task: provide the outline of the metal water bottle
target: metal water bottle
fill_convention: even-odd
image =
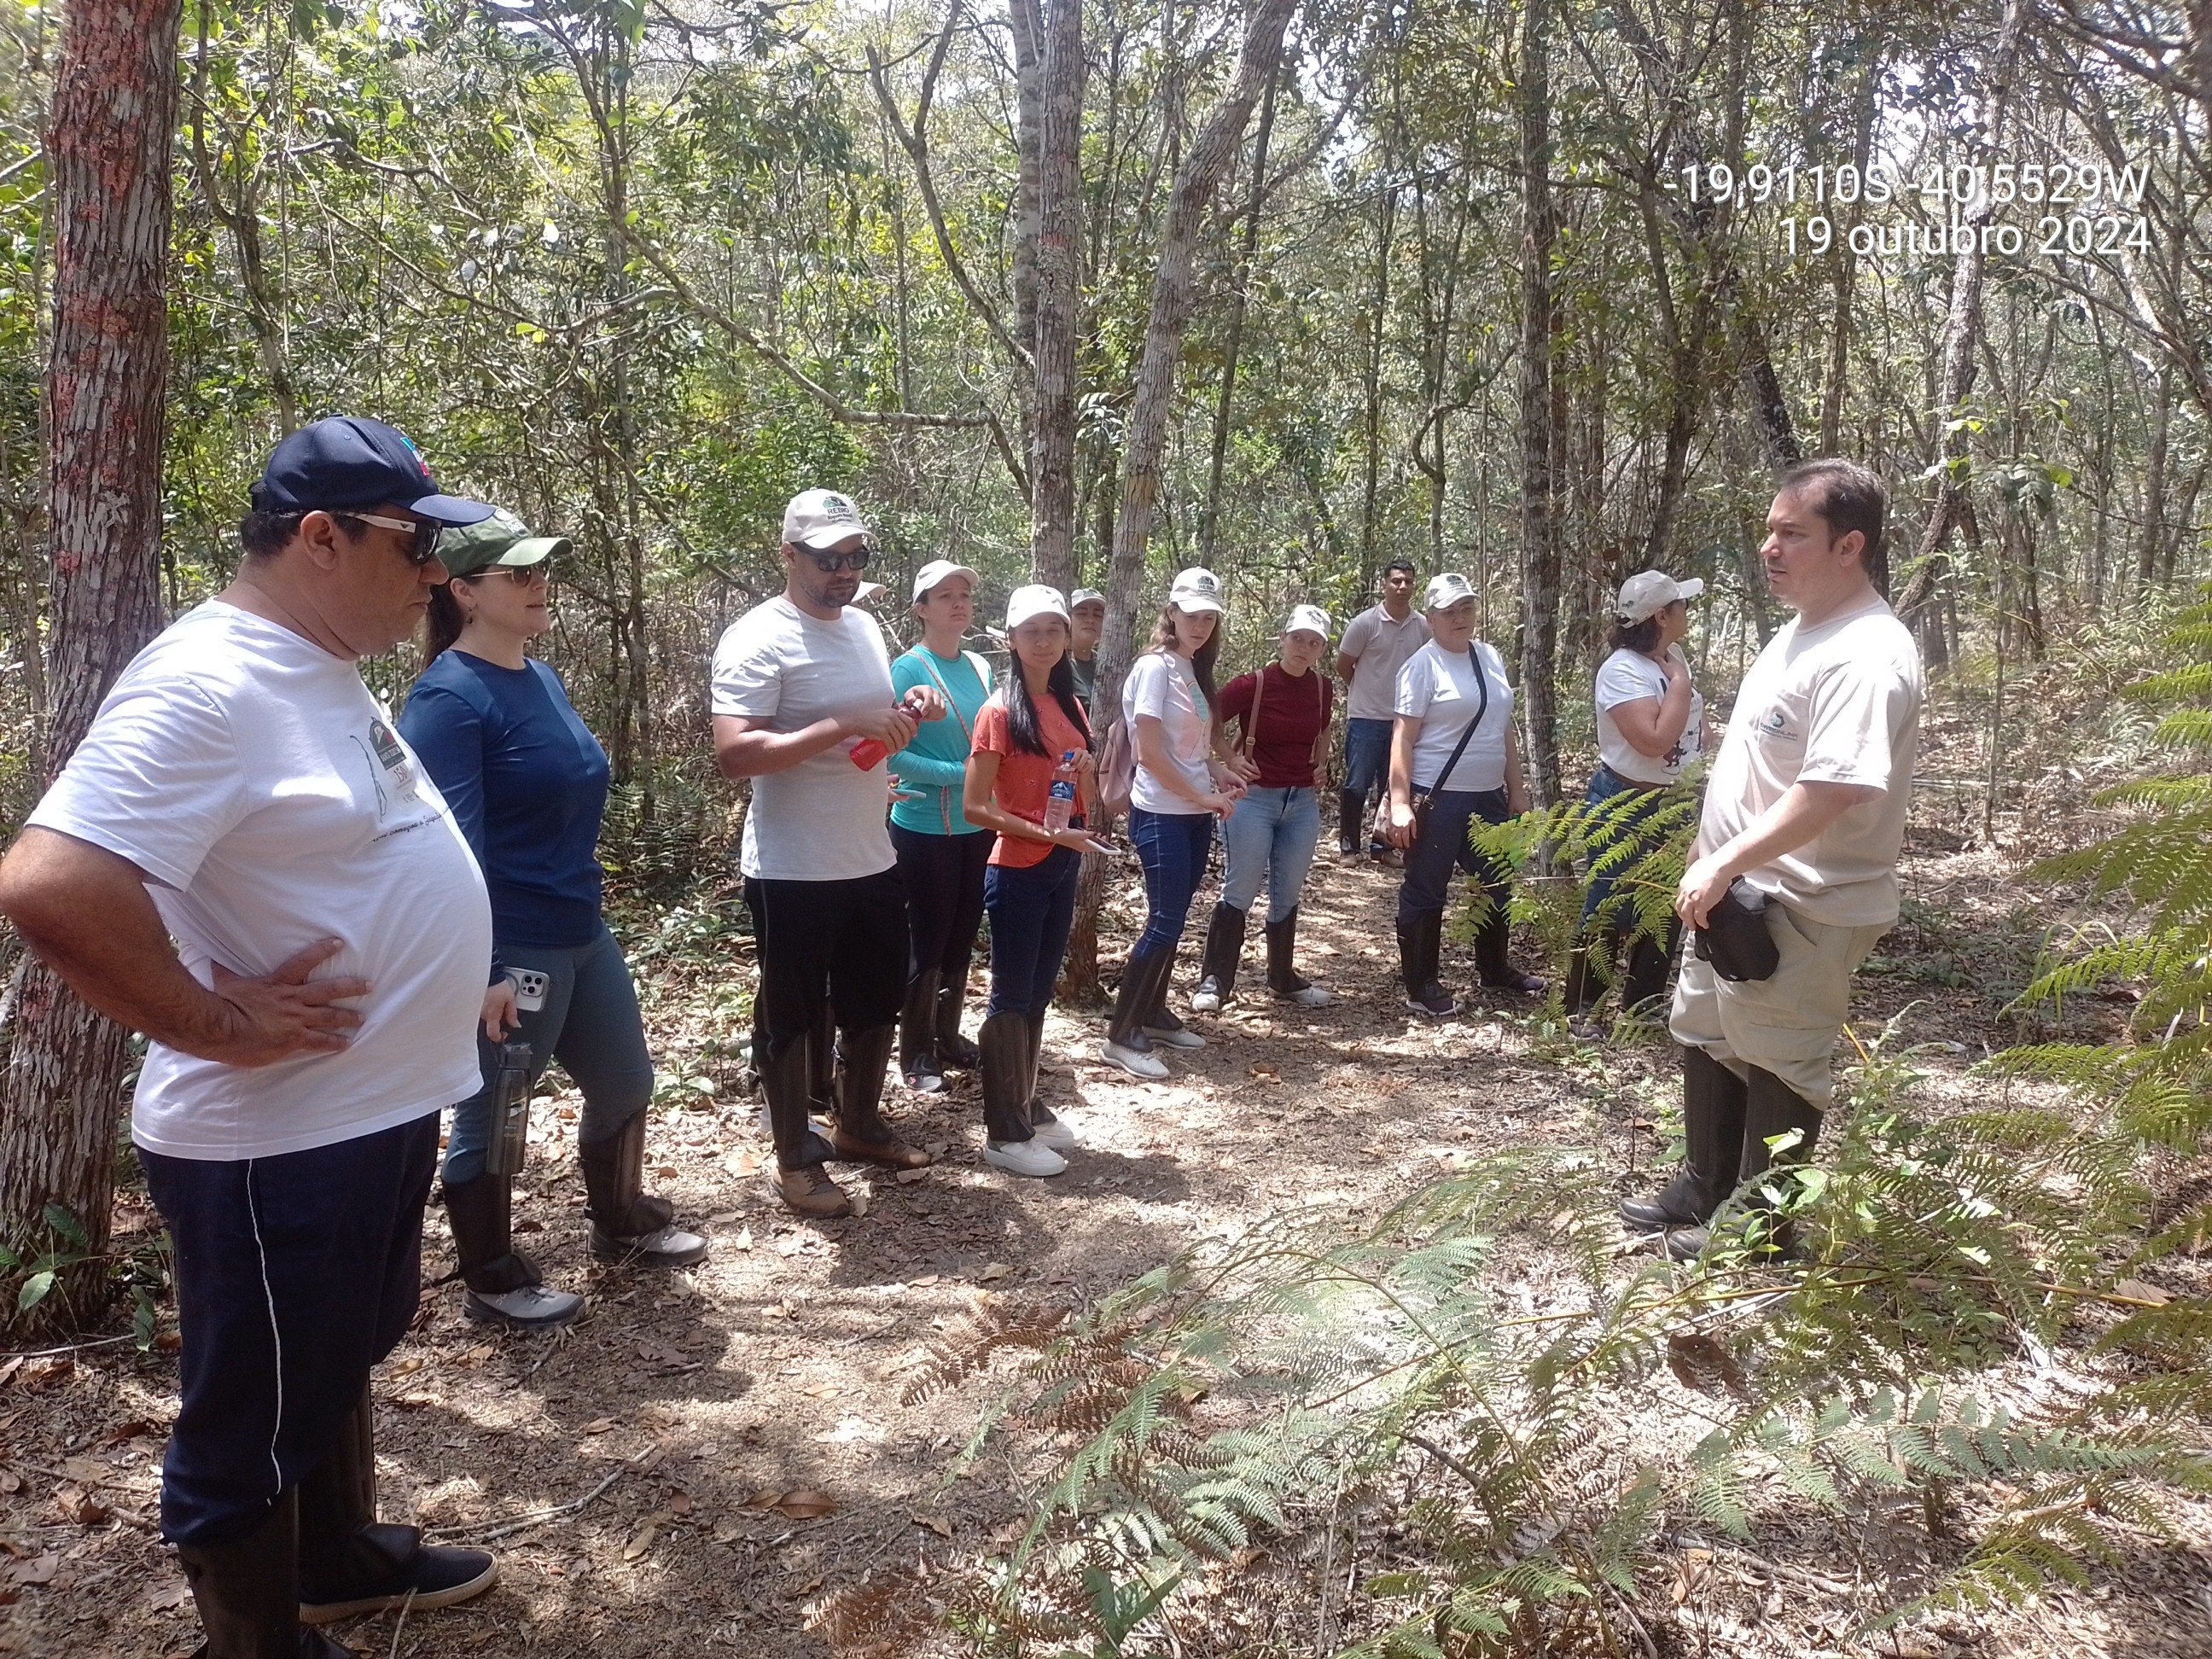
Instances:
[[[522,1170],[526,1155],[530,1095],[532,1091],[532,1046],[525,1042],[507,1042],[501,1047],[501,1061],[493,1088],[493,1132],[486,1158],[487,1173],[511,1176]]]

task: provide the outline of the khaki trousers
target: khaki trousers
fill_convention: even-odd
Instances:
[[[1764,981],[1737,982],[1720,979],[1708,962],[1685,952],[1668,1026],[1677,1042],[1703,1048],[1741,1078],[1753,1066],[1774,1074],[1814,1106],[1825,1110],[1832,1099],[1832,1054],[1845,1022],[1852,975],[1888,928],[1888,924],[1853,927],[1817,922],[1771,898],[1765,914],[1780,956],[1776,972]]]

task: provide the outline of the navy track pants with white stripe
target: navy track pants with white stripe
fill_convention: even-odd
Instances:
[[[181,1407],[163,1462],[161,1533],[172,1544],[212,1544],[252,1531],[283,1491],[292,1487],[328,1454],[341,1423],[362,1400],[370,1369],[405,1335],[418,1305],[422,1218],[438,1147],[438,1115],[434,1113],[394,1128],[307,1151],[245,1161],[199,1161],[138,1151],[150,1194],[170,1230],[180,1321]]]

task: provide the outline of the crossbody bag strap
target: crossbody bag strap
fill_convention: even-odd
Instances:
[[[925,670],[944,698],[948,710],[957,721],[971,749],[974,735],[969,719],[961,711],[957,699],[931,659],[932,654],[926,646],[918,646],[910,653]],[[963,660],[969,654],[963,652]],[[978,675],[979,684],[982,677]]]
[[[1446,764],[1437,775],[1437,782],[1431,786],[1431,793],[1438,793],[1450,777],[1469,742],[1486,718],[1490,700],[1486,676],[1474,647],[1470,645],[1468,655],[1471,668],[1478,682],[1480,691],[1478,708],[1475,717],[1464,729]]]

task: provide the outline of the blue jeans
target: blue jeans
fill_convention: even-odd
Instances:
[[[1509,897],[1506,872],[1470,844],[1468,833],[1474,819],[1500,824],[1510,818],[1504,790],[1480,792],[1445,791],[1435,793],[1423,833],[1407,853],[1398,909],[1398,922],[1407,926],[1420,915],[1445,909],[1455,867],[1481,883],[1497,915],[1502,915]],[[1416,790],[1417,798],[1430,792]]]
[[[1130,835],[1145,875],[1148,908],[1146,927],[1130,953],[1134,957],[1176,949],[1184,931],[1190,906],[1205,872],[1216,817],[1212,812],[1162,814],[1133,806],[1130,816]]]
[[[1586,791],[1585,803],[1594,808],[1626,793],[1640,792],[1643,799],[1608,815],[1606,829],[1609,844],[1597,857],[1625,853],[1625,842],[1634,847],[1625,857],[1608,858],[1607,868],[1591,872],[1583,917],[1585,927],[1603,910],[1603,926],[1625,931],[1636,927],[1636,906],[1626,896],[1614,902],[1616,883],[1631,872],[1635,862],[1655,848],[1660,838],[1655,834],[1639,833],[1638,827],[1668,800],[1668,791],[1623,779],[1602,763],[1595,771]]]
[[[1345,744],[1346,760],[1342,791],[1346,795],[1358,797],[1363,801],[1376,790],[1387,787],[1394,720],[1359,718],[1347,719]]]
[[[984,876],[985,906],[991,920],[989,1017],[1009,1012],[1032,1018],[1046,1012],[1062,963],[1072,924],[1082,858],[1071,848],[1055,847],[1037,864],[1024,867],[990,865]]]
[[[1238,802],[1223,832],[1226,846],[1226,866],[1220,901],[1242,912],[1251,909],[1264,878],[1269,894],[1268,925],[1275,926],[1298,907],[1301,888],[1313,860],[1322,819],[1316,791],[1310,787],[1253,787]]]
[[[618,944],[603,922],[597,938],[582,946],[565,949],[501,945],[501,959],[507,967],[545,973],[549,981],[543,1008],[520,1013],[520,1027],[507,1040],[531,1044],[534,1077],[556,1057],[583,1092],[584,1104],[577,1127],[580,1143],[609,1139],[650,1100],[654,1076],[633,982]],[[479,1025],[477,1041],[485,1086],[453,1108],[442,1173],[446,1183],[458,1186],[482,1175],[493,1128],[492,1094],[500,1065],[499,1048],[485,1038]]]

